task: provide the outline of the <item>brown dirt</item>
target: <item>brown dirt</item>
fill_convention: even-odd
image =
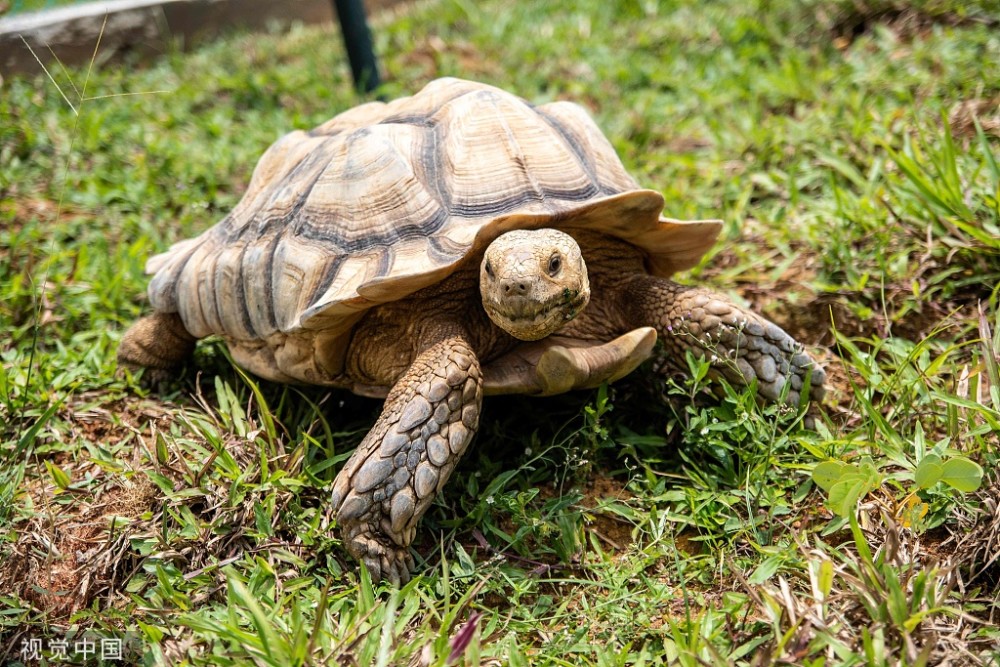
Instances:
[[[589,513],[586,530],[598,537],[605,546],[606,550],[611,549],[617,556],[625,553],[634,542],[632,535],[634,526],[623,518],[610,512],[597,511]],[[613,501],[627,502],[634,495],[627,490],[623,481],[598,474],[587,481],[586,487],[582,490],[584,497],[581,502],[582,506],[591,510],[599,507],[602,502]]]
[[[54,223],[58,218],[77,217],[85,214],[79,209],[64,204],[62,208],[54,201],[34,196],[16,197],[17,192],[13,191],[9,196],[0,200],[0,215],[5,217],[10,216],[12,220],[7,227],[10,232],[16,232],[22,229],[27,221],[34,220],[44,223]],[[0,253],[6,252],[6,248],[0,246]]]
[[[769,318],[808,347],[813,355],[826,369],[828,376],[828,406],[846,418],[853,394],[850,383],[863,384],[863,379],[852,370],[845,370],[838,356],[836,334],[853,339],[862,349],[866,349],[866,339],[896,337],[915,342],[931,338],[958,337],[971,321],[972,302],[929,300],[916,303],[911,286],[886,285],[873,288],[874,292],[835,292],[815,294],[809,286],[817,280],[819,257],[808,247],[793,244],[794,258],[779,276],[738,270],[744,261],[733,251],[722,251],[704,273],[718,282],[724,277],[736,275],[734,289],[746,300],[751,308]],[[759,245],[762,254],[768,250],[763,239],[752,237],[747,242]],[[870,308],[870,315],[861,317],[864,307]],[[920,273],[934,270],[923,265]]]
[[[27,220],[34,218],[38,218],[44,221],[50,221],[55,219],[55,204],[48,200],[42,199],[16,199],[12,197],[6,198],[0,196],[0,218],[12,218],[5,222],[8,238],[15,236],[22,230]],[[0,246],[0,262],[9,264],[9,271],[11,275],[21,273],[30,274],[32,270],[39,251],[31,248],[13,248],[4,241]]]
[[[970,503],[955,513],[956,523],[947,525],[942,532],[942,538],[936,549],[937,555],[942,562],[947,558],[961,569],[967,586],[984,585],[987,590],[997,591],[1000,583],[1000,510],[1000,472],[991,471],[983,481],[982,487],[972,495],[977,503]]]
[[[949,121],[953,135],[958,139],[971,140],[977,136],[976,122],[978,122],[984,133],[1000,136],[1000,96],[995,96],[991,98],[972,98],[958,103],[950,110]]]
[[[109,591],[111,582],[132,560],[129,554],[120,552],[122,528],[118,528],[117,535],[111,529],[111,517],[122,517],[135,522],[126,531],[131,531],[141,515],[152,508],[159,492],[147,478],[137,476],[131,484],[109,489],[91,502],[78,502],[67,508],[57,505],[41,505],[49,515],[36,521],[29,539],[37,540],[36,548],[51,545],[44,558],[22,552],[21,564],[24,569],[14,581],[23,581],[21,595],[40,609],[50,612],[50,620],[65,618],[88,605],[96,596]],[[13,569],[19,568],[13,555],[8,562]]]
[[[922,340],[941,328],[953,325],[952,313],[959,312],[964,303],[942,303],[938,301],[925,301],[915,310],[912,285],[895,284],[879,285],[866,292],[845,291],[817,293],[808,286],[817,281],[820,259],[812,249],[802,244],[792,244],[791,249],[795,254],[787,268],[777,278],[770,274],[741,271],[736,275],[734,287],[753,309],[765,315],[806,345],[831,347],[835,342],[835,331],[846,337],[899,337],[914,341]],[[736,271],[744,260],[730,249],[717,254],[703,276],[719,276]],[[924,274],[935,272],[932,259],[919,266],[914,280],[920,281]],[[759,247],[761,255],[768,252],[768,246],[761,237],[749,237],[743,242]],[[857,313],[866,305],[872,312],[864,318]],[[921,283],[921,288],[925,290],[930,287]]]
[[[141,517],[156,507],[159,491],[141,471],[140,449],[136,448],[123,473],[112,472],[84,455],[75,458],[67,451],[30,463],[19,504],[28,508],[17,526],[18,540],[5,548],[6,556],[0,563],[0,581],[13,584],[5,593],[18,595],[46,614],[51,622],[65,620],[101,595],[107,595],[112,605],[125,575],[137,562],[128,538],[148,527]],[[95,395],[82,395],[61,414],[71,428],[64,438],[74,442],[90,442],[109,449],[133,438],[149,435],[154,425],[165,427],[171,419],[170,414],[156,404],[138,399],[121,399],[108,404],[85,407]],[[71,485],[90,480],[78,487],[60,490],[45,467],[45,460],[59,467],[70,479]],[[128,525],[114,524],[113,517],[128,519]]]
[[[106,446],[116,444],[141,434],[148,430],[151,424],[161,429],[167,427],[172,421],[177,411],[157,402],[131,398],[120,399],[103,405],[89,405],[94,400],[100,400],[102,392],[91,392],[77,395],[63,415],[70,424],[74,438],[84,438],[95,443],[100,443]]]

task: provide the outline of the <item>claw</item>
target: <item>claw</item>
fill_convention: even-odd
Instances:
[[[382,580],[382,569],[378,560],[373,558],[368,557],[361,559],[369,571],[372,582],[377,582]]]
[[[405,547],[388,544],[378,536],[368,533],[360,533],[352,538],[346,546],[350,554],[366,566],[374,583],[384,579],[396,586],[403,585],[410,580],[410,573],[415,566],[414,560]]]

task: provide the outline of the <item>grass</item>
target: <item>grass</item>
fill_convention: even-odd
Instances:
[[[326,504],[327,485],[376,416],[379,403],[341,393],[263,383],[234,371],[218,343],[202,344],[193,365],[164,392],[150,393],[115,369],[114,351],[124,329],[144,310],[145,258],[213,224],[236,203],[258,156],[280,133],[314,125],[355,104],[337,36],[325,27],[232,38],[148,64],[105,65],[4,81],[0,102],[0,351],[0,658],[16,664],[30,638],[123,637],[146,664],[876,665],[997,664],[997,447],[1000,430],[1000,167],[1000,42],[997,3],[791,2],[643,3],[578,0],[555,11],[542,4],[432,0],[382,20],[375,30],[390,97],[415,91],[436,76],[457,75],[497,84],[534,101],[572,99],[589,107],[638,181],[665,193],[671,217],[723,217],[726,238],[687,280],[716,286],[742,298],[809,345],[831,376],[829,397],[806,430],[799,415],[707,381],[703,363],[689,359],[693,379],[663,378],[650,367],[607,389],[544,400],[513,397],[488,400],[477,442],[422,525],[417,550],[420,576],[400,591],[373,585],[343,551]]]

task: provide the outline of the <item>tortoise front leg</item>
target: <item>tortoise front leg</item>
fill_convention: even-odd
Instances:
[[[790,384],[786,401],[797,404],[806,378],[810,378],[810,399],[820,401],[824,394],[825,373],[804,350],[803,346],[772,322],[734,303],[727,297],[704,288],[683,286],[664,279],[646,275],[633,277],[627,288],[634,323],[654,326],[664,344],[667,362],[681,370],[687,370],[684,360],[687,349],[712,359],[713,370],[735,385],[748,385],[756,378],[760,395],[771,401],[779,400],[785,385]]]
[[[384,577],[395,583],[406,583],[414,564],[408,548],[414,538],[417,523],[446,482],[475,433],[482,399],[480,366],[477,357],[462,334],[443,339],[422,352],[388,394],[381,416],[334,481],[332,500],[348,551],[367,566],[376,581]]]

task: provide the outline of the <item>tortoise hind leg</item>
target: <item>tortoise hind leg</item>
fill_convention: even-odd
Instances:
[[[147,378],[154,380],[167,379],[169,372],[182,364],[193,352],[197,339],[188,332],[178,313],[154,313],[138,320],[125,332],[118,349],[118,360],[120,365],[134,370],[147,369]]]

